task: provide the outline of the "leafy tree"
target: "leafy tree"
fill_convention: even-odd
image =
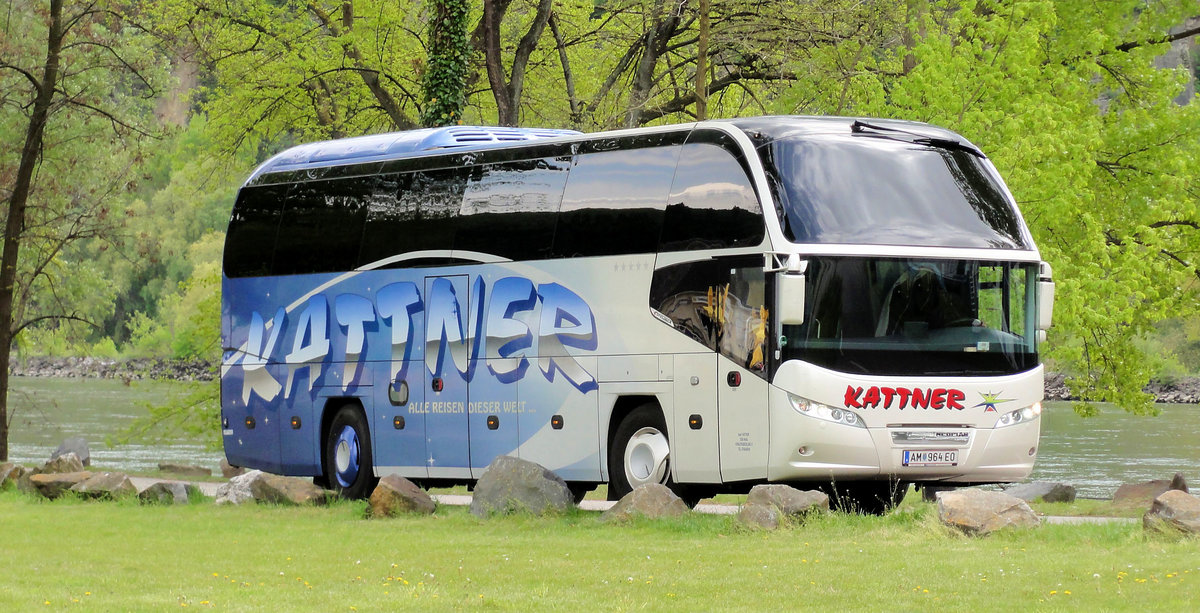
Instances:
[[[470,50],[467,31],[469,8],[466,0],[431,0],[432,15],[428,30],[429,50],[428,59],[422,83],[422,98],[424,109],[421,116],[423,126],[457,125],[461,120],[466,100],[466,84]]]
[[[0,131],[20,145],[15,152],[0,153],[0,193],[5,201],[6,228],[0,274],[0,460],[7,459],[9,360],[14,340],[21,331],[36,323],[73,320],[95,323],[71,297],[79,294],[78,262],[70,260],[72,242],[104,235],[116,222],[109,205],[126,187],[126,178],[135,163],[137,139],[146,134],[145,122],[160,62],[144,37],[126,29],[121,5],[101,0],[87,1],[51,0],[48,7],[41,1],[14,0],[3,18],[5,35],[0,45]]]

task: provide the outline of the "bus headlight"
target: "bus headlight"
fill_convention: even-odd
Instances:
[[[866,428],[862,419],[855,413],[850,410],[832,407],[810,400],[789,394],[789,399],[794,409],[800,414],[835,423],[860,428]]]
[[[1037,402],[1030,406],[1009,412],[1001,415],[995,426],[997,428],[1006,427],[1033,420],[1040,416],[1042,409],[1041,403]]]

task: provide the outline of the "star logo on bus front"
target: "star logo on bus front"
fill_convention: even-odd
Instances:
[[[985,407],[983,412],[997,412],[997,404],[1011,401],[1015,399],[1002,399],[998,397],[1003,393],[986,393],[980,392],[980,395],[983,401],[972,408]]]

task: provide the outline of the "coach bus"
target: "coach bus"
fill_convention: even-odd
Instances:
[[[367,496],[380,476],[398,474],[426,486],[473,483],[496,456],[511,455],[539,463],[564,479],[578,498],[603,482],[614,500],[642,484],[665,483],[688,501],[769,482],[830,490],[835,505],[878,511],[898,503],[909,484],[1011,482],[1030,474],[1037,452],[1044,381],[1038,348],[1050,323],[1053,281],[1006,186],[983,152],[954,132],[920,123],[843,118],[756,117],[598,133],[456,126],[298,145],[268,160],[251,175],[238,194],[227,234],[223,270],[221,411],[224,447],[230,464],[313,478],[349,497]]]

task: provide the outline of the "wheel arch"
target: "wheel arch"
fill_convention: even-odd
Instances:
[[[666,415],[662,404],[658,397],[652,394],[630,394],[617,397],[610,412],[604,444],[604,461],[605,473],[610,479],[612,475],[607,475],[608,457],[612,450],[613,438],[622,421],[638,407],[648,404],[653,405],[663,416],[666,423]],[[667,439],[671,441],[671,433],[668,424]]]
[[[320,454],[319,466],[323,475],[326,464],[326,442],[334,417],[341,408],[348,406],[353,406],[362,414],[364,423],[366,425],[368,438],[374,447],[372,424],[360,398],[351,396],[349,397],[332,397],[326,398],[321,410],[318,446]]]

